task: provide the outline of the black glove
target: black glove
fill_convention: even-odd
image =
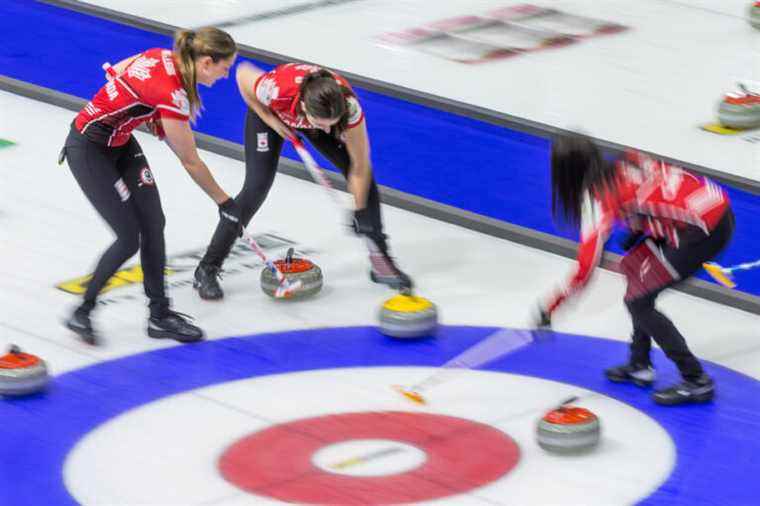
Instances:
[[[376,231],[371,219],[370,214],[367,208],[359,209],[354,211],[352,220],[350,225],[356,234],[361,235],[373,235]]]
[[[540,304],[537,309],[537,312],[534,316],[534,324],[535,328],[542,329],[546,329],[551,328],[551,316]]]
[[[635,247],[640,241],[646,237],[645,233],[638,231],[629,231],[625,236],[621,238],[620,243],[621,248],[625,251],[629,251]]]
[[[241,210],[233,198],[226,199],[226,201],[219,205],[219,213],[221,220],[234,227],[237,235],[242,237],[243,229],[241,215]]]

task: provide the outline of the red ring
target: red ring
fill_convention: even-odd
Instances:
[[[508,435],[488,425],[454,417],[423,413],[399,412],[368,412],[329,415],[299,420],[273,426],[239,440],[226,450],[219,460],[219,468],[224,478],[240,488],[254,494],[297,503],[342,504],[383,504],[425,501],[464,493],[498,479],[507,473],[517,464],[520,454],[518,446]],[[401,473],[372,477],[335,474],[320,469],[311,462],[313,454],[325,446],[356,439],[389,439],[412,445],[426,453],[427,460],[417,468]]]

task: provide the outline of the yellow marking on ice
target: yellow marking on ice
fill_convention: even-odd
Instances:
[[[128,285],[142,283],[144,276],[141,266],[137,265],[129,268],[118,271],[107,281],[106,285],[102,288],[100,293],[105,293],[116,288]],[[87,275],[64,281],[55,285],[57,288],[66,292],[78,295],[84,294],[93,275],[89,274]],[[165,272],[167,276],[172,274],[176,271],[167,268]]]
[[[736,129],[724,126],[719,123],[708,123],[700,125],[700,128],[706,131],[722,135],[734,135],[743,133],[747,131],[746,129]]]
[[[383,308],[390,311],[405,313],[423,311],[432,308],[432,303],[428,300],[422,297],[399,294],[389,299],[383,304]]]
[[[403,449],[398,447],[392,447],[372,452],[366,455],[349,458],[329,466],[332,469],[342,469],[374,460],[403,451]]]

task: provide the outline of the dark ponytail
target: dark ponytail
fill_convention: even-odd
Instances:
[[[589,137],[578,134],[564,134],[554,139],[552,146],[551,158],[552,192],[552,212],[554,217],[574,226],[579,226],[581,219],[581,211],[584,195],[587,191],[591,193],[592,197],[603,199],[615,191],[616,174],[614,164],[605,161],[599,149]]]
[[[305,76],[300,86],[300,95],[306,112],[316,118],[329,120],[338,119],[338,123],[333,126],[332,133],[337,137],[347,129],[349,112],[346,98],[354,96],[351,90],[337,82],[334,75],[328,70],[322,69]]]

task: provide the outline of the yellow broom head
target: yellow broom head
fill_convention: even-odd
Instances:
[[[393,388],[409,400],[418,404],[427,404],[424,398],[421,394],[410,389],[405,388],[401,386],[394,386]]]
[[[733,288],[737,285],[726,272],[722,269],[720,265],[710,262],[706,262],[708,263],[703,263],[703,267],[708,274],[717,282],[729,288]]]

